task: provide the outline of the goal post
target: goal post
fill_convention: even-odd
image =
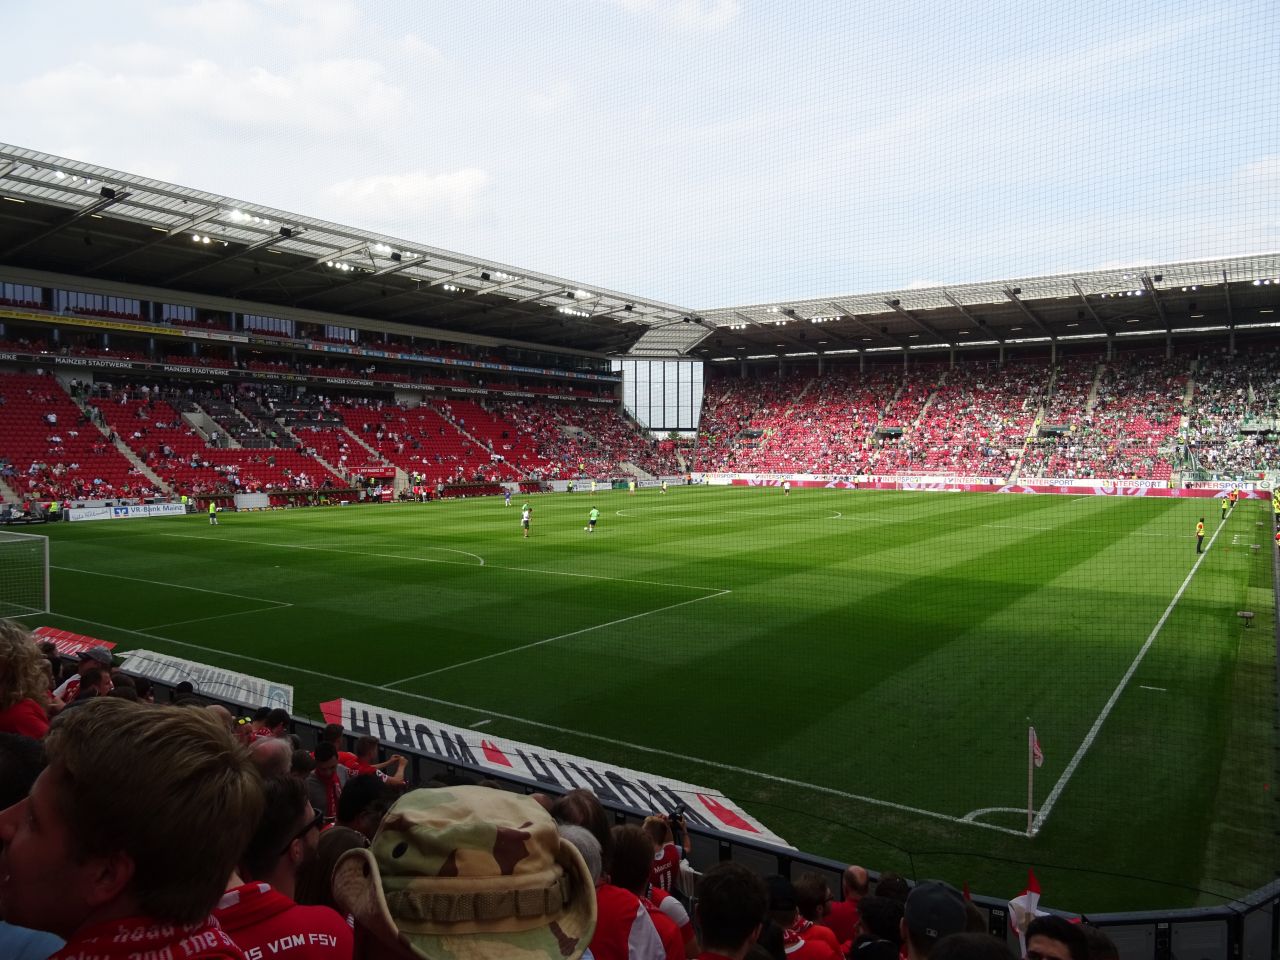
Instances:
[[[0,618],[9,618],[50,612],[49,541],[47,536],[12,532],[0,530]]]

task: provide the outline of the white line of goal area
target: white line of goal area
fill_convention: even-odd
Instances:
[[[1044,825],[1058,800],[1096,739],[1102,727],[1189,585],[1203,560],[1208,554],[1226,522],[1225,517],[1220,522],[1202,553],[1198,554],[1196,561],[1115,688],[1077,750],[1034,818],[1030,833],[1033,838]]]
[[[397,696],[480,715],[489,719],[499,719],[522,725],[711,769],[718,770],[888,809],[903,813],[1025,838],[1023,831],[954,816],[930,810],[763,772],[719,761],[707,759],[535,720],[485,708],[401,690],[389,690],[382,686],[293,665],[220,649],[67,614],[54,613],[58,617],[199,651],[326,680],[338,685],[392,693]]]
[[[268,605],[263,607],[153,625],[142,628],[148,630],[163,628],[289,608],[295,605],[290,602],[285,602],[175,583],[114,574],[56,565],[51,565],[51,569],[88,575],[129,581],[259,602]]]

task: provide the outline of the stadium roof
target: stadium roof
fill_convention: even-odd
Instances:
[[[610,355],[655,356],[686,355],[707,360],[1006,345],[1115,336],[1222,330],[1280,324],[1273,312],[1280,297],[1280,253],[1077,272],[1068,274],[748,305],[699,311],[648,299],[10,145],[0,144],[0,198],[0,233],[0,264],[246,301],[246,305],[305,309],[352,320],[387,321],[431,330]]]
[[[820,351],[902,350],[979,345],[996,346],[1090,338],[1220,331],[1280,325],[1280,318],[1274,312],[1280,299],[1280,254],[1272,254],[1128,267],[1037,277],[742,306],[700,312],[698,322],[715,328],[715,334],[696,351],[710,358],[800,356]]]
[[[678,321],[689,312],[672,305],[173,184],[0,143],[0,197],[12,202],[0,202],[0,263],[185,292],[237,297],[256,304],[298,307],[339,315],[424,326],[446,331],[604,353],[622,353],[652,327]]]

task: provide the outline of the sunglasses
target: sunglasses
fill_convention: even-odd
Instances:
[[[314,811],[314,816],[298,831],[288,839],[281,849],[281,854],[287,851],[293,842],[303,838],[313,829],[317,830],[321,829],[324,823],[325,819],[323,812],[319,811]]]

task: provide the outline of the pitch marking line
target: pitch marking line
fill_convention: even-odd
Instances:
[[[1005,807],[989,807],[977,809],[966,814],[960,820],[967,823],[977,823],[977,818],[993,813],[1012,813],[1025,814],[1025,808]],[[1009,832],[1015,833],[1021,836],[1025,836],[1024,832],[1010,830]]]
[[[221,591],[167,582],[114,574],[56,565],[51,565],[51,569],[136,582],[231,597],[284,607],[294,606],[291,603]]]
[[[721,592],[671,604],[605,623],[597,624],[549,638],[524,644],[469,660],[451,664],[382,685],[384,689],[394,689],[400,685],[424,678],[535,648],[561,640],[624,623],[690,604],[716,598],[731,593],[728,589]]]
[[[568,736],[581,738],[639,752],[799,788],[937,820],[977,827],[1026,839],[1025,832],[857,794],[833,788],[757,771],[718,761],[705,759],[521,717],[492,710],[405,691],[395,690],[397,696],[484,715],[491,719],[499,719]],[[71,620],[200,651],[315,677],[338,684],[385,692],[385,687],[309,669],[121,627],[68,614],[52,614]]]
[[[1141,690],[1142,689],[1158,692],[1167,692],[1167,688],[1155,686],[1139,685]]]
[[[1204,551],[1199,554],[1191,569],[1110,696],[1079,747],[1033,820],[1030,834],[1033,838],[1046,822],[1054,806],[1095,740],[1118,700],[1172,613],[1225,524],[1225,518],[1219,524]]]
[[[158,534],[166,537],[201,540],[207,542],[222,542],[241,543],[267,547],[335,553],[344,555],[369,557],[473,567],[484,565],[486,569],[513,572],[522,572],[554,576],[572,577],[614,582],[624,582],[717,593],[724,592],[724,588],[714,588],[695,585],[678,584],[629,578],[622,578],[593,574],[488,564],[474,564],[457,561],[393,554],[376,553],[294,544],[286,544],[247,539],[179,534]]]

